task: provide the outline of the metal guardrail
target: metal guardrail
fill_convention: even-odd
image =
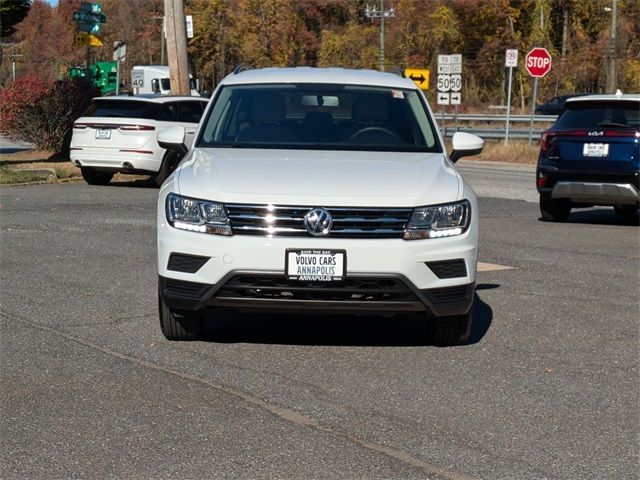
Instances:
[[[506,122],[506,114],[457,114],[458,121],[469,121],[492,122]],[[541,122],[552,123],[557,119],[557,115],[534,115],[534,123]],[[512,115],[510,117],[510,122],[529,122],[531,119],[531,115]],[[456,117],[455,114],[448,113],[444,115],[445,120],[454,121]],[[443,116],[435,111],[434,114],[439,120]]]
[[[507,114],[454,114],[448,113],[443,115],[433,112],[441,130],[443,118],[445,126],[443,133],[445,137],[450,137],[457,132],[465,132],[474,134],[482,137],[486,139],[504,139],[505,135]],[[529,139],[529,128],[511,128],[511,124],[529,124],[531,121],[531,115],[509,115],[510,126],[509,131],[509,138],[520,139]],[[545,127],[549,126],[557,119],[557,115],[535,115],[533,118],[534,125],[542,123],[547,124]],[[538,127],[531,130],[531,139],[537,141],[546,129]],[[486,123],[490,125],[472,126],[464,125],[470,122],[481,123]],[[499,123],[503,124],[499,126],[490,126]]]

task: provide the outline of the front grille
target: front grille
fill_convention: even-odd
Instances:
[[[443,279],[465,277],[467,274],[465,263],[463,259],[457,259],[453,260],[427,262],[427,266],[431,269],[438,278]]]
[[[333,217],[333,227],[326,237],[333,238],[401,238],[412,211],[412,208],[392,208],[334,207],[326,207]],[[225,204],[234,234],[241,235],[304,236],[310,236],[304,225],[304,216],[313,207],[307,206],[277,206],[234,204]]]
[[[211,257],[199,256],[175,253],[172,253],[168,261],[167,269],[170,270],[187,273],[196,273]]]
[[[302,282],[290,280],[283,276],[275,275],[239,275],[233,277],[222,286],[215,296],[216,299],[255,299],[293,301],[317,301],[346,302],[408,302],[417,305],[421,303],[411,289],[403,282],[394,278],[348,278],[343,281],[334,283],[329,282],[323,283]]]

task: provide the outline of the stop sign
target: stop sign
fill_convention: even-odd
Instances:
[[[534,77],[543,77],[551,70],[551,56],[545,48],[535,47],[526,56],[525,63],[525,67],[529,74]]]

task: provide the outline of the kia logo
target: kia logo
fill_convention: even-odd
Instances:
[[[588,131],[588,136],[603,136],[604,134],[604,132],[602,131],[590,131],[589,133]]]
[[[332,215],[324,208],[313,208],[305,214],[304,221],[304,225],[309,234],[316,236],[326,236],[330,231],[332,227],[333,221]]]

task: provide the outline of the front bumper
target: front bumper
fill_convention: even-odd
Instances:
[[[386,275],[380,274],[375,276],[353,275],[343,281],[332,284],[315,284],[287,280],[281,273],[232,271],[216,284],[210,285],[159,277],[159,292],[163,301],[170,309],[178,311],[200,311],[208,308],[225,307],[243,310],[256,310],[303,311],[307,313],[345,312],[425,312],[435,317],[466,314],[472,307],[475,289],[475,283],[449,287],[420,290],[402,275]]]
[[[473,302],[477,257],[477,222],[473,222],[465,234],[455,237],[407,241],[400,239],[342,239],[303,237],[276,237],[241,235],[227,237],[178,230],[168,225],[165,218],[158,216],[158,266],[160,294],[171,309],[195,311],[212,307],[231,307],[240,309],[269,308],[281,310],[330,311],[421,311],[437,316],[467,314]],[[286,249],[346,250],[346,279],[342,282],[319,284],[290,281],[284,275]]]

